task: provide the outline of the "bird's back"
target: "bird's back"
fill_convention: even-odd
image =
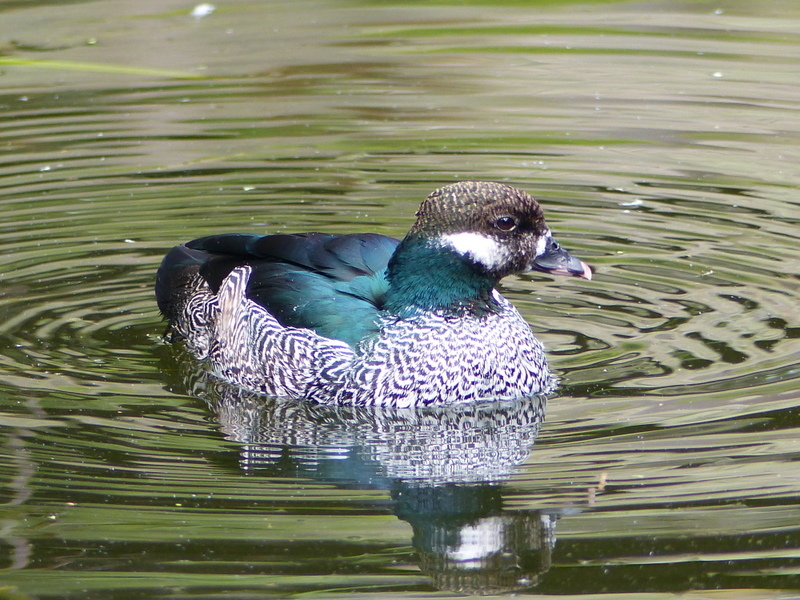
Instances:
[[[308,328],[323,336],[344,341],[353,347],[377,330],[376,320],[388,286],[384,271],[399,241],[379,234],[355,234],[339,236],[319,233],[273,235],[228,234],[205,237],[174,248],[166,255],[157,275],[156,296],[163,314],[172,321],[181,317],[183,303],[205,282],[215,294],[224,280],[237,266],[250,265],[252,272],[247,290],[247,297],[263,307],[285,327]]]

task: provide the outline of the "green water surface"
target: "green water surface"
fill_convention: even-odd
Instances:
[[[202,17],[179,1],[0,2],[0,598],[422,598],[501,593],[641,600],[798,598],[800,594],[800,192],[800,3],[790,0],[405,2],[231,0]],[[221,385],[165,340],[152,289],[159,260],[173,244],[222,232],[369,231],[402,237],[423,197],[442,184],[469,178],[509,182],[537,196],[559,241],[596,270],[593,282],[535,275],[507,278],[502,287],[543,341],[563,384],[551,399],[427,412],[328,409],[251,397]]]

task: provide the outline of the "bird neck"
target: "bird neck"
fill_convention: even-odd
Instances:
[[[415,236],[408,236],[398,246],[388,264],[387,276],[389,287],[385,297],[384,310],[397,316],[406,317],[419,312],[438,311],[477,315],[499,311],[499,306],[492,293],[497,281],[476,265],[453,250],[442,246],[433,240]]]

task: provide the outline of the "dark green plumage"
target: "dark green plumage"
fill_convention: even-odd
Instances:
[[[384,305],[386,310],[401,317],[408,317],[419,311],[448,310],[455,312],[462,311],[477,315],[495,310],[498,304],[491,298],[495,279],[487,275],[486,271],[449,248],[443,248],[425,237],[406,238],[389,261],[387,277],[391,285],[385,295]]]
[[[266,308],[284,326],[309,328],[326,337],[342,340],[354,347],[360,340],[376,331],[376,316],[383,307],[384,295],[388,286],[385,276],[386,266],[399,240],[376,234],[357,234],[340,236],[318,233],[262,236],[243,234],[228,234],[201,238],[175,248],[167,256],[160,270],[156,293],[162,312],[170,319],[170,298],[177,284],[169,275],[198,273],[216,293],[222,281],[234,268],[247,264],[254,269],[247,292],[248,297]]]

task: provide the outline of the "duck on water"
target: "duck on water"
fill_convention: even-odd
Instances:
[[[503,277],[533,270],[591,279],[591,269],[559,246],[546,225],[540,205],[526,192],[500,183],[465,181],[438,189],[422,202],[414,225],[402,241],[371,233],[340,235],[309,233],[286,235],[223,234],[201,238],[173,248],[164,259],[157,273],[156,292],[159,308],[169,322],[171,332],[218,377],[249,390],[270,396],[300,398],[326,403],[404,407],[491,400],[508,400],[551,392],[554,384],[542,345],[516,309],[494,288]]]

